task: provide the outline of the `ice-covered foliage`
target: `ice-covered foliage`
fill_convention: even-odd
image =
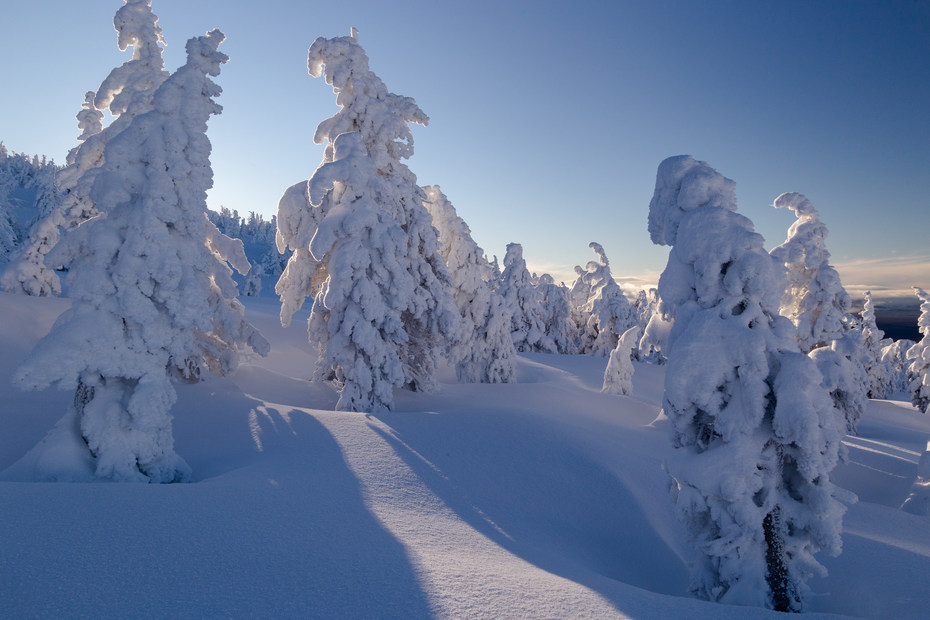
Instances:
[[[837,410],[842,413],[846,424],[846,431],[851,434],[856,434],[859,421],[866,407],[868,400],[867,390],[870,380],[864,369],[862,357],[862,349],[859,332],[854,330],[836,340],[832,341],[829,346],[820,347],[808,354],[817,364],[823,378],[823,386],[831,396]]]
[[[571,307],[569,301],[569,289],[563,284],[556,284],[552,276],[545,273],[538,277],[536,287],[540,294],[544,319],[544,329],[554,344],[558,353],[571,354],[575,352],[575,346],[578,336],[578,330],[571,318]]]
[[[558,349],[552,339],[547,334],[541,294],[533,284],[531,275],[528,270],[522,252],[522,246],[517,243],[509,243],[503,260],[504,270],[502,274],[500,291],[505,303],[505,308],[511,317],[511,337],[517,351],[556,353]]]
[[[576,271],[583,284],[573,286],[572,299],[578,299],[585,290],[588,295],[580,312],[575,312],[583,323],[579,323],[580,334],[579,353],[600,356],[607,356],[615,349],[619,336],[635,323],[632,307],[613,277],[603,248],[600,244],[593,242],[588,245],[599,258],[598,262],[592,261],[588,262],[583,272],[576,266]]]
[[[819,550],[835,555],[841,550],[841,520],[845,509],[838,499],[842,492],[830,482],[830,472],[837,463],[842,435],[842,422],[821,384],[821,376],[812,360],[798,351],[791,322],[777,314],[784,281],[783,269],[766,251],[750,220],[736,213],[734,182],[689,156],[677,156],[661,162],[649,214],[649,230],[654,243],[673,246],[657,291],[674,321],[669,340],[663,408],[671,423],[676,454],[668,461],[678,511],[700,556],[693,566],[693,591],[703,598],[736,604],[764,606],[784,610],[800,609],[808,578],[825,572],[814,556]]]
[[[133,49],[132,59],[113,69],[95,93],[87,92],[81,111],[77,115],[81,143],[68,154],[67,165],[57,177],[62,194],[61,204],[33,226],[21,255],[4,276],[4,289],[11,290],[18,281],[18,289],[30,295],[59,295],[61,288],[55,269],[68,264],[73,257],[58,252],[58,264],[46,265],[46,257],[59,240],[62,232],[71,229],[99,213],[90,195],[98,171],[103,164],[107,142],[128,127],[134,117],[153,109],[153,93],[168,77],[162,57],[163,36],[151,8],[151,0],[126,0],[114,15],[114,26],[117,32],[119,49],[124,52],[130,45]],[[108,109],[115,119],[106,127],[101,127],[102,110]]]
[[[462,333],[450,353],[460,382],[504,383],[514,381],[516,352],[510,336],[510,318],[505,311],[503,298],[490,288],[491,269],[483,251],[472,238],[470,229],[438,186],[425,186],[426,206],[439,233],[440,253],[444,259],[452,282],[453,298],[462,319]]]
[[[918,329],[923,338],[908,350],[906,358],[910,363],[908,369],[910,380],[909,389],[912,395],[912,404],[925,414],[930,406],[930,294],[918,287],[913,287],[921,303],[921,313],[918,320]]]
[[[636,359],[663,365],[667,359],[664,350],[667,346],[668,338],[672,325],[671,319],[664,314],[657,289],[651,288],[647,291],[641,291],[634,306],[634,314],[642,334],[635,353]]]
[[[876,321],[874,304],[871,292],[866,290],[863,307],[861,314],[860,331],[862,344],[863,368],[868,378],[868,398],[885,399],[892,392],[892,372],[888,365],[883,359],[883,331],[878,328]]]
[[[97,478],[128,481],[173,482],[189,478],[189,466],[174,452],[170,410],[177,396],[171,380],[197,381],[203,367],[222,375],[235,369],[240,351],[249,349],[265,355],[269,343],[245,320],[228,264],[243,272],[249,267],[240,243],[222,235],[206,217],[206,192],[212,185],[207,120],[222,109],[212,99],[222,91],[208,76],[217,76],[227,56],[216,49],[224,37],[217,29],[187,42],[188,60],[155,93],[153,110],[135,117],[129,127],[109,140],[90,197],[103,214],[69,233],[58,248],[75,256],[69,275],[73,304],[17,371],[18,383],[33,389],[55,385],[76,391],[68,422],[52,433],[71,437],[71,445],[81,447]],[[56,471],[40,472],[43,476],[55,479]]]
[[[623,333],[618,340],[618,345],[610,355],[604,376],[602,392],[614,394],[629,395],[633,393],[633,386],[632,379],[634,372],[634,367],[632,361],[632,354],[636,349],[640,331],[640,326],[633,326]]]
[[[909,364],[906,353],[916,344],[913,340],[903,339],[897,340],[885,339],[882,342],[882,363],[886,365],[890,372],[889,386],[890,394],[909,392],[909,386],[911,382],[911,377],[908,370]]]
[[[337,409],[367,411],[392,407],[394,386],[426,391],[434,388],[438,356],[446,354],[459,334],[459,316],[451,295],[451,281],[440,253],[437,234],[424,204],[425,194],[402,159],[413,154],[412,135],[407,123],[428,124],[428,118],[411,98],[393,95],[371,70],[354,28],[350,37],[315,40],[308,52],[308,72],[332,85],[340,111],[319,124],[313,140],[326,143],[323,161],[308,183],[299,183],[288,189],[279,205],[277,245],[280,251],[289,246],[294,252],[275,289],[282,299],[282,322],[286,323],[308,295],[316,296],[308,325],[310,340],[320,346],[320,366],[315,376],[333,379],[342,389]]]
[[[846,333],[846,318],[851,306],[851,299],[843,287],[838,272],[829,262],[830,255],[825,246],[827,231],[812,203],[802,194],[792,192],[780,194],[774,201],[775,208],[788,208],[795,212],[797,219],[789,228],[787,241],[771,251],[771,255],[787,266],[788,281],[780,308],[781,314],[789,318],[796,325],[798,333],[797,337],[803,352],[807,353],[818,347],[826,346]]]
[[[246,296],[259,296],[265,288],[267,282],[276,282],[283,272],[291,253],[287,251],[282,254],[277,251],[275,240],[277,228],[277,218],[273,215],[270,221],[265,221],[261,215],[251,211],[247,219],[240,217],[237,211],[222,207],[219,212],[208,211],[210,219],[224,235],[242,240],[250,266],[247,276],[241,279],[240,292]],[[236,278],[238,283],[241,278]]]
[[[11,152],[0,141],[0,271],[8,264],[19,262],[26,233],[35,222],[47,214],[59,204],[60,196],[55,181],[59,168],[54,163],[45,159]],[[12,275],[0,276],[0,287],[9,292],[21,292],[18,283]],[[7,269],[12,274],[16,269]]]

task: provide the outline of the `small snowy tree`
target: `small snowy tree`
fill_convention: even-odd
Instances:
[[[909,387],[912,379],[909,372],[909,362],[907,358],[907,352],[917,343],[907,339],[893,340],[884,338],[882,352],[882,362],[889,368],[890,376],[890,394],[905,393],[911,394]]]
[[[813,556],[817,551],[839,554],[843,505],[837,500],[841,493],[830,481],[830,472],[837,463],[842,432],[836,412],[822,386],[816,365],[798,350],[791,323],[777,313],[783,285],[783,270],[764,250],[762,237],[754,231],[751,221],[735,212],[734,182],[687,155],[666,159],[659,167],[649,214],[649,232],[654,243],[672,246],[667,266],[659,281],[659,294],[674,320],[669,342],[663,408],[671,422],[676,453],[669,461],[678,510],[700,555],[693,568],[693,591],[705,598],[730,603],[771,607],[783,611],[799,609],[809,576],[826,572]]]
[[[923,338],[908,350],[906,356],[910,363],[908,370],[911,380],[909,387],[912,397],[912,404],[925,414],[930,404],[930,294],[918,287],[913,287],[921,303],[921,313],[918,320],[918,329]]]
[[[127,129],[107,141],[105,162],[95,180],[90,197],[105,216],[90,220],[68,235],[59,247],[77,257],[69,274],[73,303],[72,310],[61,318],[16,373],[19,384],[35,389],[53,384],[76,391],[68,422],[56,428],[64,434],[72,433],[72,443],[98,478],[127,481],[172,482],[189,478],[189,467],[174,451],[169,410],[177,396],[171,380],[197,381],[203,367],[222,375],[236,367],[239,350],[248,348],[264,355],[269,345],[245,319],[226,260],[242,271],[248,266],[241,244],[222,235],[206,218],[206,192],[212,185],[207,119],[222,109],[212,100],[221,90],[212,80],[228,57],[216,50],[224,36],[217,30],[187,42],[188,61],[156,91],[153,111],[136,117]],[[44,472],[52,478],[62,472]]]
[[[600,262],[590,261],[586,266],[586,271],[578,275],[585,283],[574,287],[573,299],[587,289],[587,298],[580,313],[576,313],[584,323],[578,325],[581,331],[579,353],[600,356],[607,356],[615,349],[620,334],[635,323],[632,308],[619,286],[613,278],[605,252],[600,244],[592,242],[588,245],[599,256]],[[581,272],[577,267],[575,272]]]
[[[66,265],[72,257],[58,251],[59,265],[46,265],[46,256],[58,242],[62,231],[70,229],[100,213],[90,196],[98,169],[103,165],[107,141],[128,127],[134,117],[152,109],[154,92],[167,79],[168,73],[164,68],[161,45],[165,43],[156,17],[151,9],[151,0],[125,0],[125,5],[119,8],[114,17],[114,26],[117,32],[119,49],[124,52],[129,46],[133,47],[133,58],[112,70],[95,93],[88,91],[81,111],[77,115],[81,143],[68,154],[67,165],[59,175],[58,181],[62,194],[61,204],[33,226],[21,254],[4,273],[0,284],[6,290],[41,296],[58,295],[62,289],[55,268]],[[105,129],[101,123],[102,111],[108,108],[114,119]]]
[[[629,395],[633,393],[632,379],[634,371],[631,355],[636,349],[640,330],[639,326],[634,326],[623,333],[618,340],[618,344],[615,350],[611,352],[603,380],[602,392],[614,394]]]
[[[546,334],[545,317],[543,311],[541,295],[533,284],[522,253],[522,245],[510,242],[507,246],[503,263],[504,267],[501,280],[501,293],[505,302],[505,307],[511,318],[511,337],[517,351],[526,352],[541,352],[554,353],[558,351],[552,339]]]
[[[337,409],[365,411],[392,407],[394,386],[428,391],[435,387],[436,356],[447,353],[458,333],[458,314],[451,295],[451,282],[439,250],[439,242],[414,174],[400,161],[414,154],[409,122],[426,125],[429,120],[413,99],[393,94],[371,70],[354,28],[350,37],[318,38],[308,50],[308,70],[313,77],[323,76],[336,94],[340,111],[319,124],[314,139],[318,143],[327,142],[322,163],[308,183],[299,183],[287,190],[279,205],[277,245],[280,251],[289,246],[294,252],[275,289],[282,298],[282,322],[286,324],[308,295],[316,296],[308,325],[310,340],[320,346],[320,365],[315,376],[334,379],[342,389]]]
[[[452,280],[453,298],[462,319],[462,334],[452,349],[451,355],[459,382],[505,383],[515,381],[515,350],[510,334],[510,318],[505,311],[502,297],[492,290],[488,282],[491,277],[491,270],[483,251],[472,238],[470,229],[438,186],[425,186],[426,206],[439,233],[440,253],[443,257]]]
[[[863,359],[863,367],[869,381],[868,397],[880,399],[887,397],[891,390],[892,377],[890,368],[883,360],[883,342],[884,333],[877,326],[873,299],[870,291],[866,291],[861,315],[861,335]]]
[[[536,287],[541,297],[542,310],[544,319],[544,330],[555,346],[558,353],[571,354],[575,352],[575,343],[577,339],[577,328],[571,320],[571,308],[568,297],[570,291],[563,285],[556,284],[552,276],[545,273],[538,277]]]

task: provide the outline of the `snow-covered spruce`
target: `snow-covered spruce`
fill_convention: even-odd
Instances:
[[[0,284],[6,290],[35,295],[58,295],[61,291],[60,281],[55,271],[59,266],[67,266],[74,257],[58,252],[57,264],[46,265],[46,256],[59,241],[62,231],[67,231],[99,213],[90,194],[98,171],[103,164],[107,141],[128,127],[134,117],[152,109],[154,92],[169,77],[163,62],[161,44],[165,43],[149,0],[125,0],[125,4],[116,11],[114,24],[118,37],[118,47],[122,52],[132,45],[134,57],[109,73],[96,92],[87,92],[81,111],[77,115],[81,143],[67,155],[67,165],[57,176],[62,195],[61,204],[31,227],[28,241],[23,245],[22,251],[3,274]],[[102,125],[102,110],[108,109],[114,119],[107,128]]]
[[[791,319],[797,329],[797,336],[802,352],[812,354],[825,378],[824,387],[830,392],[837,407],[844,414],[848,431],[854,434],[867,401],[868,381],[863,364],[860,335],[852,329],[853,316],[849,314],[851,301],[841,282],[838,272],[829,262],[830,254],[824,245],[828,232],[812,204],[803,194],[790,192],[779,195],[774,202],[775,208],[788,208],[795,212],[797,219],[789,229],[787,241],[771,251],[771,255],[786,265],[788,282],[780,306],[781,314]]]
[[[643,312],[640,316],[640,323],[642,327],[642,336],[638,345],[637,358],[641,360],[663,365],[667,361],[666,351],[668,340],[673,323],[671,317],[667,315],[664,309],[664,305],[658,295],[657,289],[651,289],[647,295],[648,307],[648,312]]]
[[[575,353],[575,347],[578,336],[578,330],[571,318],[571,306],[569,302],[569,289],[563,284],[556,284],[553,277],[549,274],[545,273],[540,275],[536,284],[536,288],[540,295],[545,331],[555,346],[558,353],[571,354]]]
[[[504,269],[501,279],[500,291],[505,303],[505,308],[511,319],[511,337],[516,350],[522,352],[536,352],[557,353],[557,348],[552,339],[547,334],[541,294],[533,284],[531,275],[528,270],[522,252],[522,245],[510,242],[507,246],[503,263]]]
[[[830,472],[837,463],[843,427],[811,359],[799,351],[791,322],[777,313],[783,286],[783,268],[765,252],[762,236],[754,232],[751,221],[737,213],[733,181],[688,156],[676,156],[661,162],[649,213],[649,232],[654,243],[672,246],[658,292],[674,320],[669,346],[663,409],[671,421],[676,454],[668,461],[678,511],[700,556],[693,566],[693,591],[703,598],[736,604],[762,606],[783,610],[800,610],[809,577],[825,572],[813,555],[821,550],[836,556],[841,549],[842,492],[830,482]]]
[[[633,393],[632,377],[634,373],[634,368],[631,355],[636,349],[640,331],[640,326],[633,326],[626,331],[619,337],[617,347],[611,352],[604,376],[602,392],[614,394],[629,395]]]
[[[18,261],[22,245],[28,231],[34,223],[46,215],[60,203],[60,195],[55,180],[59,167],[44,157],[32,156],[9,152],[4,144],[0,141],[0,273],[8,263]],[[18,281],[12,277],[8,292],[21,292]],[[0,288],[4,288],[4,279],[0,277]]]
[[[506,383],[514,381],[516,352],[510,336],[510,319],[505,310],[502,297],[490,288],[491,268],[483,251],[472,238],[470,229],[438,186],[424,186],[427,199],[425,204],[439,233],[440,253],[444,259],[452,282],[453,298],[462,319],[462,333],[451,351],[451,358],[455,365],[457,377],[460,382]]]
[[[905,393],[910,394],[911,377],[909,371],[910,362],[907,358],[907,353],[916,343],[911,340],[905,339],[893,340],[884,338],[882,350],[882,363],[886,365],[890,374],[890,394]]]
[[[579,298],[583,292],[587,291],[587,296],[581,309],[575,313],[579,321],[578,325],[580,332],[579,353],[600,356],[607,356],[615,349],[619,336],[635,323],[632,308],[619,286],[613,278],[605,252],[600,244],[593,242],[588,245],[599,258],[599,262],[592,261],[588,262],[584,271],[576,266],[576,272],[584,283],[572,285],[573,299]]]
[[[915,292],[921,302],[921,313],[918,320],[918,329],[923,338],[908,350],[906,357],[909,362],[908,371],[910,379],[909,389],[913,405],[918,408],[921,412],[926,413],[930,404],[930,294],[918,287],[914,287]]]
[[[60,436],[48,445],[62,444],[63,434],[80,457],[70,470],[36,472],[45,478],[76,477],[83,464],[94,468],[86,476],[123,481],[173,482],[189,479],[190,469],[173,448],[170,409],[177,396],[171,380],[197,381],[203,367],[222,375],[235,368],[241,348],[266,354],[269,343],[245,320],[227,261],[243,272],[249,266],[240,243],[222,235],[206,217],[206,191],[212,186],[211,147],[206,134],[208,117],[222,110],[212,99],[222,91],[208,76],[216,76],[228,56],[216,50],[224,35],[217,30],[187,42],[188,60],[155,93],[153,110],[136,117],[124,131],[109,140],[90,196],[103,215],[86,222],[63,239],[63,250],[76,257],[69,275],[73,304],[15,373],[19,384],[33,389],[53,385],[77,390],[68,419],[52,432]]]
[[[892,372],[888,365],[883,359],[883,346],[890,343],[883,343],[884,332],[877,327],[873,298],[870,291],[865,291],[863,308],[860,314],[860,327],[863,361],[863,368],[868,378],[868,398],[884,399],[892,392]]]
[[[279,205],[277,248],[289,247],[295,251],[276,287],[282,301],[282,322],[286,323],[308,295],[316,296],[308,325],[309,339],[321,348],[317,378],[332,378],[342,387],[337,409],[363,411],[392,408],[394,387],[434,390],[437,356],[446,354],[460,331],[459,316],[451,295],[451,282],[439,250],[438,237],[414,174],[400,161],[413,155],[412,135],[408,123],[428,124],[428,118],[411,98],[393,95],[371,70],[354,28],[350,37],[318,38],[308,50],[308,71],[314,78],[323,75],[336,94],[340,111],[319,124],[314,139],[318,143],[326,142],[323,161],[307,184],[300,183],[288,189]]]

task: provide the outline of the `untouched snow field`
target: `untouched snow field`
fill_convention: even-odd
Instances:
[[[668,496],[663,462],[671,451],[667,425],[660,412],[664,368],[636,363],[633,397],[600,394],[606,358],[521,353],[516,385],[456,385],[449,371],[438,394],[397,393],[397,411],[374,415],[332,412],[337,396],[327,387],[307,383],[314,353],[306,341],[306,310],[286,330],[279,325],[277,300],[246,298],[247,316],[273,344],[269,358],[246,359],[235,375],[178,387],[179,399],[173,410],[176,448],[194,470],[194,483],[173,485],[33,483],[30,451],[64,415],[70,392],[22,392],[9,383],[13,370],[68,305],[68,300],[0,295],[0,618],[55,617],[581,618],[585,617],[688,618],[777,617],[774,612],[706,603],[687,596],[690,550]],[[810,612],[872,618],[926,618],[930,610],[930,519],[899,511],[915,477],[917,460],[930,435],[930,419],[902,401],[871,401],[857,437],[846,438],[850,458],[833,473],[836,482],[860,496],[844,518],[843,555],[821,559],[831,574],[811,581]]]

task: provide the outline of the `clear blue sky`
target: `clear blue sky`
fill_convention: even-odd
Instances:
[[[440,184],[487,253],[502,256],[507,242],[521,242],[530,266],[568,279],[572,266],[594,258],[587,242],[603,243],[615,274],[654,280],[665,265],[668,248],[651,246],[645,222],[658,163],[667,156],[686,153],[706,161],[736,182],[741,212],[752,219],[770,247],[782,242],[794,216],[768,206],[784,190],[807,193],[831,231],[828,245],[848,287],[930,286],[930,3],[925,0],[765,2],[745,1],[463,2],[152,0],[167,42],[166,65],[170,71],[184,63],[184,41],[217,26],[228,36],[222,48],[231,58],[218,79],[224,113],[210,122],[215,182],[209,204],[271,215],[284,188],[313,174],[323,150],[311,141],[316,124],[336,111],[335,96],[323,81],[306,75],[306,49],[317,36],[343,36],[355,25],[374,69],[393,92],[415,98],[431,118],[430,127],[415,129],[416,153],[408,163],[422,184]],[[3,1],[0,48],[3,59],[0,137],[11,150],[45,154],[61,162],[78,134],[75,118],[86,90],[95,90],[110,70],[130,57],[118,51],[111,19],[121,0]]]

